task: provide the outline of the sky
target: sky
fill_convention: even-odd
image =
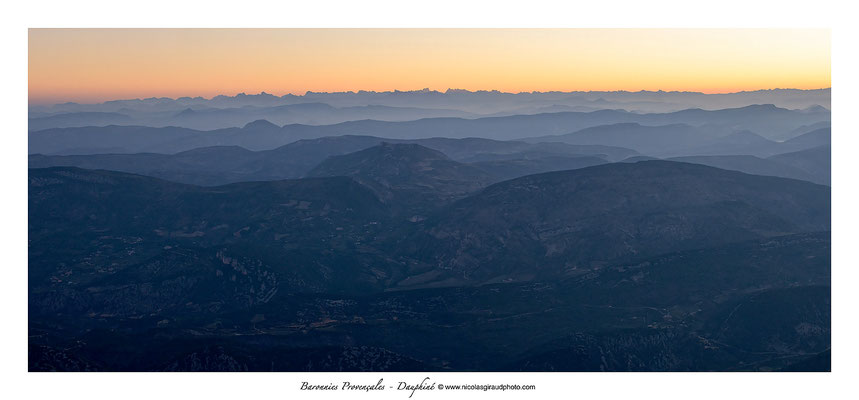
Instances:
[[[814,89],[831,87],[830,31],[826,29],[30,29],[28,45],[29,104],[52,104],[70,101],[88,103],[132,98],[233,95],[240,93],[303,94],[307,91],[323,92],[369,90],[376,91],[434,89],[500,90],[504,92],[654,90],[718,93],[780,88]]]

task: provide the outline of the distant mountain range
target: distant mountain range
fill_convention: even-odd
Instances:
[[[474,138],[459,139],[439,138],[401,140],[367,136],[342,136],[300,140],[272,150],[252,151],[236,146],[203,147],[174,154],[141,153],[137,154],[104,154],[63,156],[29,155],[30,168],[64,166],[132,172],[184,183],[214,185],[245,181],[301,178],[329,157],[342,155],[365,149],[383,143],[414,143],[440,151],[453,160],[468,163],[484,171],[495,182],[535,173],[578,168],[627,159],[637,155],[636,151],[606,144],[626,143],[649,151],[683,155],[669,159],[702,164],[754,174],[785,177],[829,184],[829,153],[821,150],[816,153],[805,153],[801,151],[828,145],[831,141],[829,128],[818,129],[785,142],[769,141],[746,131],[722,137],[708,138],[696,128],[684,125],[676,125],[668,127],[647,127],[636,124],[622,124],[591,128],[569,135],[544,137],[538,140],[557,141],[532,143]],[[245,127],[249,132],[277,129],[261,121]],[[773,154],[798,152],[793,158],[774,158]],[[800,161],[804,154],[815,154],[815,161]],[[668,145],[661,150],[657,143],[674,143],[673,151]]]
[[[482,115],[455,110],[373,105],[337,108],[323,103],[299,103],[270,107],[247,106],[234,108],[186,108],[180,111],[167,111],[143,113],[99,112],[78,112],[53,114],[46,116],[30,118],[28,122],[28,130],[33,131],[55,128],[117,125],[140,125],[156,127],[167,127],[172,126],[203,130],[212,130],[233,127],[240,127],[258,119],[265,119],[278,125],[295,124],[317,125],[334,124],[349,121],[368,119],[387,121],[405,121],[425,118],[444,117],[476,118]]]
[[[748,130],[739,131],[729,134],[709,126],[697,127],[681,124],[662,126],[645,126],[635,123],[623,123],[587,128],[570,134],[539,137],[524,139],[529,142],[558,142],[581,145],[616,145],[623,142],[628,148],[656,157],[722,155],[752,155],[764,157],[811,148],[831,143],[831,129],[827,127],[804,133],[783,142],[779,142],[767,139]]]
[[[323,103],[337,108],[358,107],[372,105],[413,108],[449,109],[476,114],[494,114],[499,113],[522,114],[557,111],[588,111],[598,109],[620,109],[636,112],[668,112],[691,108],[713,109],[734,108],[757,104],[774,104],[780,107],[801,110],[830,109],[831,89],[807,90],[781,89],[719,94],[706,94],[694,92],[641,91],[537,92],[506,93],[498,91],[474,91],[451,89],[443,92],[426,90],[377,92],[368,91],[327,93],[323,92],[308,92],[302,95],[291,95],[277,96],[263,92],[257,95],[240,93],[234,96],[219,95],[209,99],[198,97],[132,99],[109,101],[98,104],[67,103],[52,105],[30,105],[30,119],[56,114],[80,112],[111,112],[126,113],[133,116],[157,114],[162,112],[175,114],[186,109],[238,109],[247,107],[267,108],[309,103]]]
[[[393,208],[406,208],[413,213],[461,198],[488,185],[492,179],[486,172],[473,166],[456,162],[450,159],[442,153],[416,144],[383,144],[349,154],[328,158],[308,173],[307,177],[322,177],[347,176],[372,189],[379,199]]]
[[[727,135],[725,131],[711,127],[704,127],[700,128],[685,124],[679,124],[656,126],[645,126],[638,123],[617,123],[619,124],[601,125],[583,129],[569,134],[545,136],[525,139],[530,142],[559,142],[578,145],[616,145],[623,142],[626,146],[644,154],[657,155],[672,154],[700,146],[704,143],[713,142],[721,143],[730,139],[731,135]]]
[[[451,118],[431,118],[401,122],[391,122],[368,120],[318,126],[302,125],[288,125],[279,127],[266,121],[255,121],[242,127],[205,131],[174,127],[162,128],[119,126],[48,129],[29,133],[29,153],[58,154],[129,153],[147,152],[172,154],[201,147],[237,145],[252,150],[272,149],[302,139],[347,135],[366,135],[398,139],[415,139],[433,137],[462,138],[472,137],[505,140],[532,137],[532,142],[573,140],[582,136],[586,140],[600,138],[599,132],[609,132],[622,128],[635,128],[637,125],[615,125],[620,124],[639,124],[638,129],[663,126],[651,129],[659,140],[675,139],[684,135],[684,143],[691,146],[696,139],[703,145],[714,136],[724,136],[739,130],[749,130],[765,137],[781,137],[801,126],[829,121],[829,112],[805,112],[782,109],[769,105],[712,111],[690,110],[664,114],[638,114],[621,111],[607,110],[584,113],[570,112],[471,119]],[[608,137],[603,137],[603,144],[617,145],[624,135],[618,134],[607,143]],[[607,125],[592,132],[571,133],[585,129]],[[565,135],[550,141],[546,135]],[[648,150],[665,142],[658,142],[646,146]],[[644,145],[640,138],[636,143],[640,146]],[[694,132],[706,132],[696,136]]]
[[[246,181],[300,178],[329,157],[347,154],[387,142],[392,143],[414,143],[443,152],[453,159],[463,161],[483,161],[477,166],[493,177],[494,181],[540,172],[564,169],[578,165],[584,155],[609,162],[637,154],[632,150],[607,146],[578,146],[555,143],[532,144],[521,142],[471,138],[461,139],[435,138],[411,140],[386,139],[368,136],[340,136],[302,140],[271,150],[255,152],[236,146],[205,147],[170,155],[149,153],[127,154],[105,154],[62,156],[29,155],[29,167],[34,168],[64,166],[121,171],[148,175],[178,182],[205,185],[215,185]],[[528,158],[532,161],[513,161]],[[599,161],[593,160],[588,165]]]

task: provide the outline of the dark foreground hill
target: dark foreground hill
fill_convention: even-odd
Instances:
[[[751,175],[692,164],[662,161],[608,164],[528,176],[495,184],[447,205],[442,200],[411,203],[427,220],[406,219],[380,192],[380,187],[397,200],[411,193],[430,195],[468,182],[476,171],[422,146],[386,146],[332,160],[330,172],[344,176],[199,187],[123,173],[66,168],[29,169],[28,197],[29,370],[374,370],[773,370],[799,364],[829,349],[830,188],[796,180]]]
[[[617,163],[575,170],[532,175],[496,184],[447,208],[426,222],[426,229],[407,243],[419,258],[428,258],[444,273],[436,279],[491,281],[531,279],[548,275],[584,273],[607,263],[621,261],[632,256],[653,255],[670,251],[723,244],[729,242],[808,231],[828,230],[830,225],[830,188],[796,180],[751,175],[692,164],[658,161],[644,161],[636,163]]]
[[[640,153],[652,155],[669,154],[702,145],[726,134],[720,130],[709,127],[697,127],[684,124],[677,124],[658,126],[645,126],[638,123],[620,123],[616,124],[601,125],[562,135],[538,137],[525,139],[534,142],[559,142],[578,145],[609,145],[616,146],[621,143],[626,147],[634,149]]]
[[[112,313],[126,315],[151,309],[177,307],[189,301],[200,306],[232,307],[257,301],[275,293],[301,291],[376,290],[394,263],[381,252],[362,244],[364,238],[388,227],[388,210],[368,188],[344,177],[233,184],[212,188],[183,185],[135,175],[72,168],[30,169],[28,234],[33,247],[29,250],[32,306],[64,311],[88,309],[90,302],[110,301]]]
[[[162,310],[132,318],[108,314],[66,316],[78,324],[47,325],[47,316],[30,317],[30,370],[71,370],[298,371],[722,371],[813,370],[830,369],[815,356],[831,346],[829,234],[815,234],[774,238],[673,254],[612,266],[582,277],[550,282],[497,284],[484,286],[403,291],[357,297],[326,294],[285,296],[235,312],[201,316],[199,311]]]

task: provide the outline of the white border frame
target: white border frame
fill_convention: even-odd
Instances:
[[[346,393],[298,392],[300,382],[373,381],[383,376],[386,382],[420,381],[426,373],[351,374],[341,373],[146,374],[138,373],[57,374],[27,372],[27,277],[26,218],[26,168],[27,58],[27,28],[52,27],[475,27],[648,27],[671,28],[704,27],[737,28],[741,27],[832,28],[833,136],[833,372],[820,374],[790,373],[688,373],[535,373],[531,374],[483,373],[428,373],[435,381],[456,383],[508,381],[537,384],[537,392],[444,392],[443,397],[466,398],[494,396],[540,398],[695,398],[707,399],[742,398],[847,398],[857,395],[850,379],[856,373],[856,291],[856,264],[851,244],[857,224],[855,162],[850,150],[857,148],[855,123],[849,118],[856,108],[856,15],[844,1],[755,1],[725,0],[717,2],[668,1],[618,1],[560,2],[537,0],[526,1],[308,1],[155,1],[139,2],[53,0],[6,4],[2,21],[4,54],[2,65],[4,134],[2,181],[8,189],[2,199],[0,219],[6,223],[0,241],[5,259],[2,286],[2,373],[6,398],[150,399],[155,398],[342,398]],[[357,397],[409,398],[404,392],[388,391],[370,394],[350,393]],[[442,396],[439,392],[414,394],[417,399]]]

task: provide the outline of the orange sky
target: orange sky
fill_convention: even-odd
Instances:
[[[294,29],[30,29],[29,34],[29,103],[90,102],[129,98],[231,95],[238,93],[302,94],[306,91],[401,90],[462,88],[471,90],[492,89],[504,91],[647,90],[722,92],[777,88],[813,89],[830,87],[830,30],[748,29],[703,30],[655,29]]]

